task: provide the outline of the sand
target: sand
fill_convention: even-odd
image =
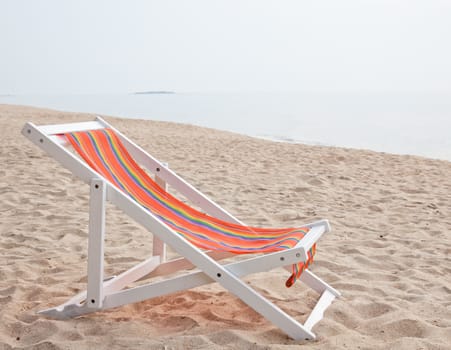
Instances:
[[[357,150],[272,142],[221,131],[173,123],[105,118],[111,123],[239,218],[249,224],[263,226],[296,226],[322,218],[330,219],[333,231],[322,238],[312,270],[344,295],[329,307],[323,320],[313,328],[319,339],[311,342],[296,342],[216,284],[66,321],[52,320],[36,315],[36,311],[59,304],[85,287],[86,277],[88,187],[21,135],[20,131],[26,120],[39,124],[91,120],[93,115],[61,112],[27,107],[0,105],[0,345],[0,349],[21,348],[56,349],[111,349],[122,348],[145,349],[331,349],[451,349],[451,162]],[[149,256],[151,251],[151,235],[111,205],[108,209],[106,262],[106,275],[116,274]],[[277,269],[247,277],[246,281],[296,318],[302,321],[314,302],[315,294],[300,283],[290,289],[285,288],[286,271]]]

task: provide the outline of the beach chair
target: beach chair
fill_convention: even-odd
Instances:
[[[318,239],[331,229],[327,220],[318,221],[299,228],[277,229],[265,229],[248,227],[196,189],[161,162],[154,158],[98,116],[95,121],[55,125],[37,126],[28,122],[21,133],[90,186],[88,242],[87,289],[59,306],[44,310],[39,313],[60,320],[120,306],[216,282],[270,321],[295,340],[316,339],[311,327],[323,318],[324,311],[340,293],[309,271],[308,266],[312,261]],[[107,199],[153,234],[154,239],[151,257],[123,273],[111,278],[104,278],[104,242]],[[267,271],[278,267],[284,267],[292,273],[286,283],[289,287],[298,279],[321,295],[303,325],[241,280],[244,275]],[[168,184],[203,211],[197,210],[166,192]],[[251,254],[246,260],[240,259],[222,264],[218,261],[238,254]],[[129,287],[133,282],[147,278],[151,279],[158,276],[170,276],[142,285]],[[166,243],[182,257],[166,260]],[[173,274],[183,270],[184,274]],[[149,173],[156,175],[153,180]]]

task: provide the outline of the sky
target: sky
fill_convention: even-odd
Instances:
[[[0,94],[69,94],[116,93],[155,90],[167,90],[181,92],[290,92],[400,92],[451,93],[451,0],[330,0],[218,1],[214,0],[166,1],[34,0],[0,0]]]

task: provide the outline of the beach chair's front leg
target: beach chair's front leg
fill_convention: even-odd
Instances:
[[[88,254],[88,271],[87,294],[86,304],[88,308],[100,309],[103,303],[104,265],[104,243],[106,194],[106,183],[101,179],[93,179],[91,182],[90,194],[89,229]]]

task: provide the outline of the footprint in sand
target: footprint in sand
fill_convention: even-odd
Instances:
[[[362,304],[353,306],[353,309],[357,311],[362,318],[367,319],[371,319],[388,313],[394,310],[394,308],[388,304],[380,303],[375,302],[375,303]]]
[[[309,179],[308,184],[309,184],[313,186],[321,186],[323,183],[323,181],[318,178],[315,178],[310,180]]]

